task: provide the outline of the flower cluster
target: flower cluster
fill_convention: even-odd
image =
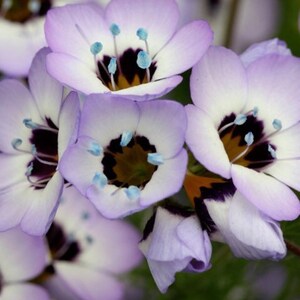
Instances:
[[[0,242],[2,250],[0,257],[0,295],[15,298],[20,293],[30,299],[100,299],[122,299],[126,293],[126,287],[117,276],[130,270],[140,262],[141,253],[145,256],[154,279],[160,291],[165,292],[174,281],[177,271],[203,272],[211,268],[212,241],[226,242],[235,256],[250,259],[282,259],[286,254],[286,247],[279,222],[295,220],[300,215],[300,203],[295,191],[300,191],[300,148],[298,144],[300,130],[300,60],[291,54],[284,42],[274,39],[250,46],[240,57],[229,49],[212,45],[213,33],[206,21],[197,20],[178,28],[179,10],[176,0],[111,0],[106,6],[95,3],[57,4],[53,1],[30,1],[17,13],[14,1],[0,2],[4,21],[36,22],[46,14],[44,39],[37,49],[49,45],[37,52],[27,73],[29,58],[22,67],[13,65],[9,71],[0,63],[1,70],[7,75],[27,75],[26,81],[6,78],[0,82],[0,168]],[[181,73],[191,68],[190,89],[192,103],[185,106],[165,95],[182,82]],[[142,239],[132,226],[118,219],[149,208],[153,214],[146,224]],[[14,263],[20,260],[21,268],[17,273]],[[1,42],[0,52],[8,51]]]

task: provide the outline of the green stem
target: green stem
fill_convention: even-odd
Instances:
[[[294,254],[298,256],[300,256],[300,248],[299,246],[292,243],[286,240],[285,239],[285,243],[286,245],[288,250]]]

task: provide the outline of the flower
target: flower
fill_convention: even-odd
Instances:
[[[0,129],[0,164],[2,169],[0,177],[0,230],[4,231],[19,224],[24,231],[34,235],[42,235],[47,231],[54,216],[63,187],[64,179],[56,169],[60,157],[69,142],[74,139],[73,130],[76,134],[79,110],[79,101],[77,95],[73,92],[63,101],[63,87],[48,75],[45,69],[45,57],[48,53],[48,49],[43,49],[37,54],[29,73],[29,82],[30,90],[18,81],[14,80],[3,80],[0,84],[1,106],[5,108],[0,111],[1,124]]]
[[[46,300],[50,299],[46,291],[42,288],[32,283],[26,282],[32,279],[42,271],[46,264],[46,249],[43,238],[31,236],[23,232],[20,228],[16,227],[16,228],[0,233],[0,245],[1,249],[0,254],[0,299],[7,299],[21,300],[26,299],[37,299]]]
[[[158,97],[166,93],[179,84],[182,78],[178,74],[190,68],[202,57],[212,40],[212,33],[206,21],[195,21],[176,31],[176,26],[179,15],[179,11],[175,0],[112,0],[106,7],[104,12],[90,5],[70,5],[60,8],[56,8],[48,12],[45,25],[45,32],[48,44],[53,52],[47,56],[47,68],[50,74],[61,82],[73,88],[86,94],[97,93],[111,93],[125,96],[132,99],[141,100]]]
[[[44,285],[55,299],[76,299],[78,298],[88,300],[106,299],[111,300],[124,299],[125,285],[118,276],[126,273],[135,267],[141,262],[142,256],[137,246],[141,235],[130,225],[124,221],[116,220],[108,220],[102,217],[89,201],[79,194],[79,192],[73,187],[67,187],[64,191],[61,203],[57,212],[55,219],[46,236],[52,258],[49,266],[45,269],[46,274],[50,275],[44,283]]]
[[[227,179],[231,178],[239,193],[265,214],[275,220],[292,220],[298,217],[300,212],[300,204],[298,198],[288,186],[296,190],[300,189],[299,165],[300,103],[299,99],[300,85],[296,79],[300,74],[300,60],[292,56],[273,53],[264,55],[250,63],[248,67],[244,67],[240,58],[231,51],[220,47],[211,47],[205,56],[193,69],[191,77],[191,93],[194,104],[186,107],[188,119],[188,126],[186,138],[187,143],[197,160],[210,171]]]
[[[38,50],[46,46],[46,42],[44,34],[44,22],[47,11],[56,6],[61,6],[70,3],[81,2],[85,2],[88,0],[39,0],[19,1],[5,0],[0,3],[0,10],[1,14],[0,19],[0,70],[7,75],[16,77],[27,76],[33,59]],[[108,2],[105,0],[94,0],[97,2]]]
[[[155,100],[139,102],[99,94],[88,96],[84,102],[77,142],[66,150],[59,165],[59,169],[67,180],[73,185],[84,195],[93,202],[96,207],[106,218],[117,218],[141,210],[156,202],[176,193],[182,186],[187,163],[187,154],[183,147],[186,124],[186,118],[183,106],[178,103],[167,100]]]
[[[156,212],[148,222],[146,226],[143,239],[140,243],[140,248],[146,258],[153,277],[160,291],[164,294],[170,285],[175,281],[175,273],[183,271],[202,272],[210,268],[211,246],[207,232],[202,230],[200,223],[195,215],[185,212],[182,216],[182,211],[170,211],[162,207],[158,207]]]

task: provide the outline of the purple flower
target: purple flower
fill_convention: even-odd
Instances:
[[[2,121],[0,128],[0,163],[1,167],[0,180],[0,231],[6,230],[20,224],[23,230],[34,235],[42,235],[47,231],[54,216],[63,187],[64,180],[57,170],[58,161],[68,143],[74,139],[73,130],[76,134],[79,110],[79,103],[77,95],[73,92],[63,101],[63,87],[48,75],[45,69],[45,57],[48,52],[46,48],[37,54],[29,73],[29,82],[30,90],[18,81],[14,80],[5,80],[0,83],[1,105],[0,117]]]
[[[187,105],[186,110],[188,116],[187,143],[197,159],[202,164],[209,170],[227,179],[231,178],[239,193],[265,214],[275,220],[292,220],[298,217],[300,212],[300,204],[298,198],[290,188],[300,190],[299,140],[300,132],[300,103],[299,99],[300,89],[299,81],[294,79],[300,76],[300,60],[292,56],[279,53],[266,54],[252,61],[246,68],[239,57],[229,50],[219,47],[211,47],[205,56],[193,69],[191,79],[191,92],[194,105]]]
[[[210,268],[211,244],[207,232],[202,230],[200,223],[196,216],[191,214],[183,216],[178,213],[173,213],[159,206],[154,216],[150,219],[145,231],[143,239],[140,244],[140,248],[146,258],[153,277],[160,291],[165,293],[170,285],[175,281],[175,273],[183,271],[198,272],[203,272]]]
[[[63,83],[86,94],[97,93],[111,93],[126,96],[133,99],[140,100],[152,98],[165,94],[181,82],[182,78],[177,75],[193,66],[202,56],[207,49],[212,40],[212,33],[207,23],[203,21],[195,21],[176,31],[176,27],[179,15],[179,11],[175,0],[112,0],[107,6],[104,13],[92,5],[71,5],[49,11],[46,19],[45,30],[47,41],[53,52],[47,56],[47,68],[50,74]]]
[[[121,217],[143,209],[154,203],[175,193],[181,188],[187,166],[187,154],[183,147],[186,124],[186,118],[183,106],[170,100],[158,100],[139,102],[102,95],[89,95],[85,101],[83,108],[77,143],[68,148],[62,158],[59,168],[65,178],[77,188],[81,193],[89,198],[103,215],[109,218]]]
[[[130,225],[124,221],[116,220],[108,220],[102,217],[89,201],[79,194],[79,192],[73,187],[67,187],[64,191],[61,202],[54,221],[47,234],[47,240],[51,251],[52,259],[51,266],[53,271],[51,276],[44,284],[47,288],[52,296],[59,299],[84,299],[88,300],[107,299],[112,300],[123,299],[125,289],[125,285],[118,276],[122,275],[135,267],[141,262],[142,256],[137,246],[140,239],[140,234]]]
[[[26,299],[35,299],[48,300],[49,296],[43,288],[31,283],[27,282],[36,276],[42,271],[46,264],[46,248],[42,238],[28,235],[18,228],[14,228],[5,232],[0,233],[0,283],[0,299],[7,299],[21,300]]]

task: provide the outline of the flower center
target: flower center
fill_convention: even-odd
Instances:
[[[52,0],[0,0],[0,8],[1,16],[10,21],[15,22],[24,23],[30,19],[34,17],[42,16],[46,15],[47,11],[51,8],[52,4],[51,5]]]
[[[235,115],[234,113],[224,118],[218,128],[219,135],[229,159],[233,163],[238,164],[253,169],[260,170],[273,162],[276,158],[276,146],[270,143],[268,139],[275,133],[281,129],[281,124],[279,120],[274,119],[273,126],[275,130],[273,134],[266,136],[264,132],[264,125],[262,121],[258,120],[256,116],[257,112],[256,108],[253,110],[246,114]]]
[[[84,33],[77,23],[76,28],[81,36],[87,43],[90,48],[90,52],[94,56],[95,68],[97,76],[102,83],[112,91],[116,91],[127,88],[150,82],[156,70],[156,62],[152,60],[149,50],[148,41],[148,33],[146,29],[142,28],[138,28],[136,32],[137,39],[143,41],[144,45],[144,50],[140,47],[134,49],[130,48],[126,50],[121,54],[119,53],[117,43],[118,45],[118,35],[121,34],[121,30],[117,24],[111,24],[110,31],[113,36],[114,46],[114,54],[105,54],[101,55],[102,50],[105,49],[105,45],[98,41],[94,42],[89,41]]]
[[[153,174],[157,170],[157,165],[150,163],[148,155],[156,152],[155,146],[151,145],[146,137],[140,136],[133,136],[128,143],[122,143],[122,136],[124,142],[124,134],[117,139],[112,140],[104,152],[104,156],[102,160],[103,167],[103,172],[111,184],[113,184],[118,187],[127,187],[134,186],[140,189],[144,187],[150,180]]]
[[[28,180],[32,187],[36,189],[43,189],[47,184],[50,180],[56,171],[57,166],[58,162],[58,129],[54,123],[50,119],[46,119],[46,125],[43,125],[35,123],[30,119],[24,119],[23,122],[26,127],[31,130],[32,134],[29,140],[32,146],[31,152],[22,149],[22,139],[14,139],[12,142],[12,146],[17,150],[24,153],[28,153],[33,155],[33,159],[29,162],[27,166],[27,170],[25,174]]]

